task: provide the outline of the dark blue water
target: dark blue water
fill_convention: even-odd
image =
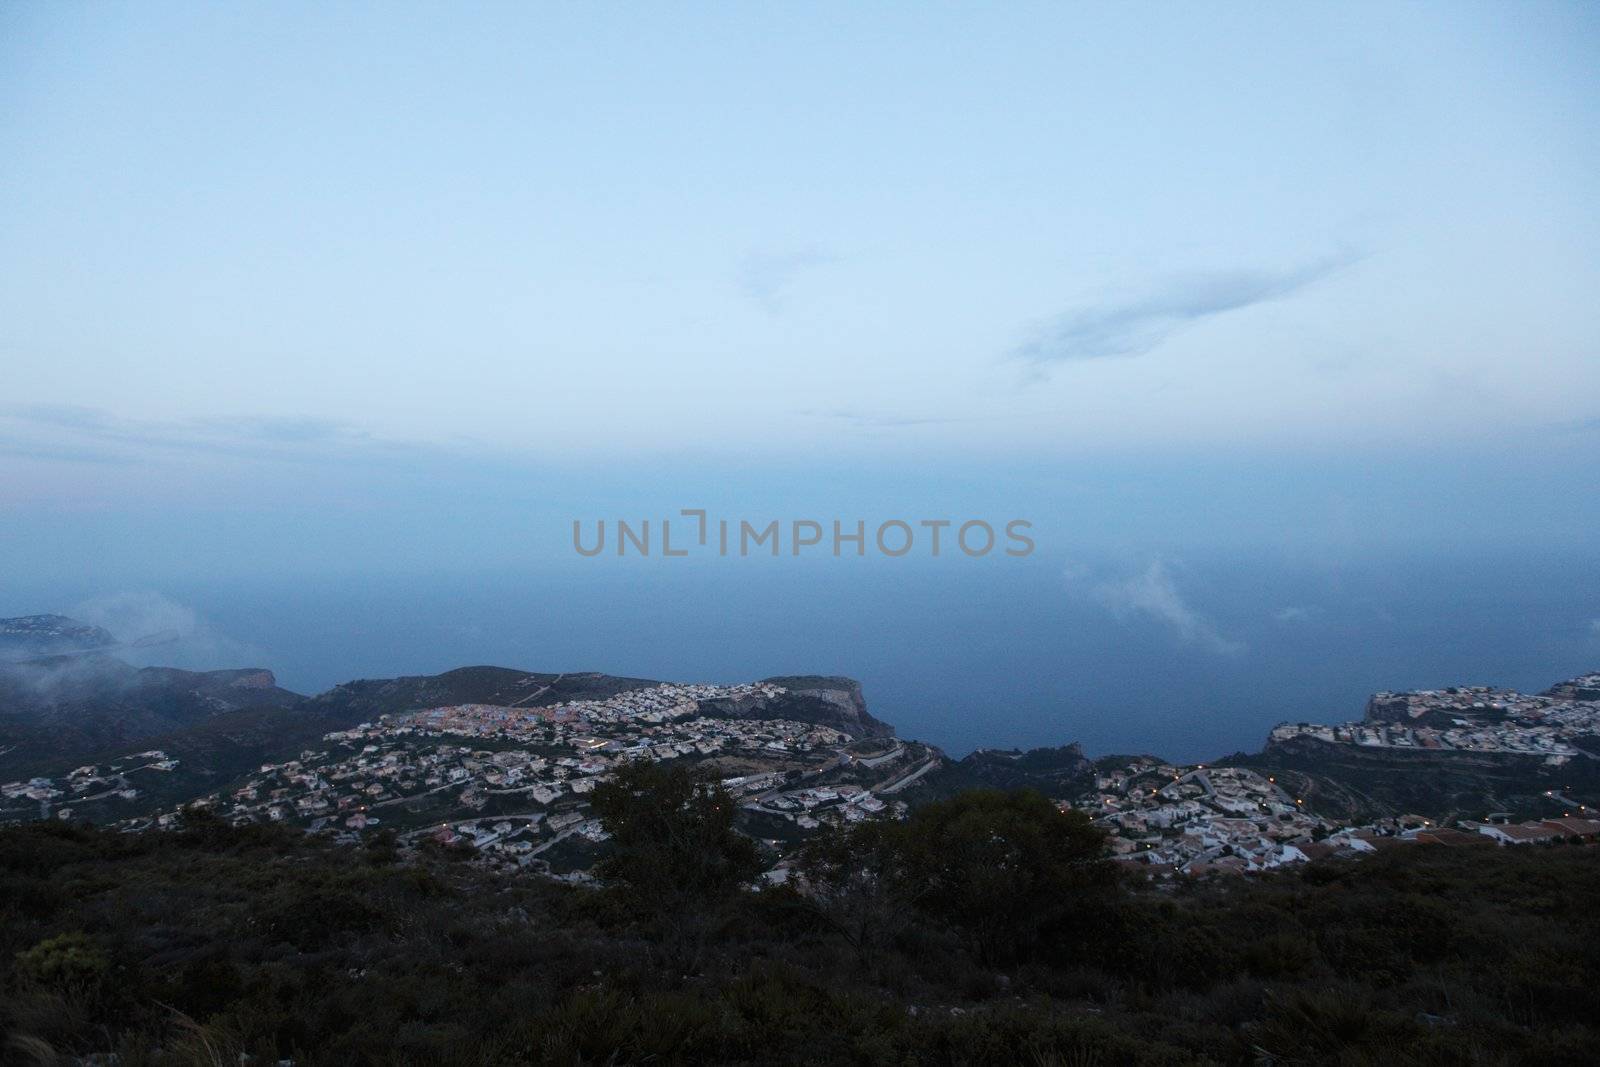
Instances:
[[[905,735],[933,741],[958,754],[979,746],[1035,746],[1081,740],[1091,753],[1153,752],[1188,761],[1259,746],[1273,722],[1354,718],[1373,689],[1485,682],[1534,689],[1600,664],[1600,569],[1586,552],[1474,552],[1456,556],[1390,557],[1338,562],[1228,556],[1167,560],[1149,581],[1150,559],[1098,559],[1068,563],[1062,560],[597,560],[538,571],[351,576],[210,583],[169,581],[136,592],[183,605],[199,616],[198,631],[146,659],[199,667],[270,666],[288,687],[311,693],[348,678],[431,672],[482,662],[545,671],[585,670],[668,679],[731,681],[782,673],[842,673],[862,680],[871,709]],[[0,594],[0,614],[71,609],[82,600],[120,591],[56,584],[49,588],[13,584]]]

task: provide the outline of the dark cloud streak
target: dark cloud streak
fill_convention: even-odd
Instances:
[[[1015,358],[1039,366],[1098,359],[1134,357],[1149,352],[1189,324],[1236,310],[1289,297],[1316,284],[1355,261],[1356,256],[1345,254],[1286,271],[1247,270],[1210,272],[1177,278],[1147,293],[1124,300],[1085,307],[1063,314],[1010,354]]]
[[[40,405],[0,406],[0,453],[17,458],[86,463],[121,463],[139,460],[155,453],[217,455],[237,458],[293,460],[325,457],[331,452],[387,448],[358,427],[338,421],[298,416],[266,416],[214,417],[166,422],[126,419],[96,408]]]

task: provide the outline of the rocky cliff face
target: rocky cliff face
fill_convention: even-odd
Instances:
[[[231,688],[259,690],[277,688],[275,675],[269,670],[261,669],[250,669],[233,672],[234,676],[225,683]]]
[[[755,696],[702,702],[701,709],[706,715],[736,718],[778,718],[826,726],[858,738],[892,736],[894,731],[892,726],[873,717],[867,710],[860,684],[852,679],[833,676],[779,676],[761,680],[786,691],[774,697]]]

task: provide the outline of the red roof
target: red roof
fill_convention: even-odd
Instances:
[[[1545,840],[1558,835],[1559,831],[1547,826],[1537,823],[1525,823],[1521,824],[1500,826],[1495,828],[1498,832],[1506,837],[1523,841]]]
[[[1438,828],[1417,833],[1414,839],[1421,843],[1430,843],[1457,846],[1480,846],[1491,845],[1492,841],[1485,834],[1469,833],[1450,828]]]

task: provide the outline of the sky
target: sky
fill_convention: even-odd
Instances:
[[[0,6],[0,547],[1,607],[263,576],[304,584],[318,577],[572,567],[571,520],[657,516],[697,505],[753,518],[1026,517],[1038,527],[1040,587],[1156,624],[1176,642],[1222,655],[1243,642],[1162,602],[1184,582],[1184,562],[1219,552],[1323,564],[1372,553],[1600,552],[1600,10],[1591,4],[1067,5],[15,4]],[[1073,577],[1089,558],[1123,562],[1086,584]]]
[[[1003,11],[896,5],[619,7],[552,5],[18,5],[0,14],[0,227],[6,235],[0,302],[10,436],[45,445],[100,418],[202,434],[207,427],[280,445],[369,434],[379,441],[480,444],[552,456],[806,448],[1062,449],[1101,443],[1164,447],[1244,441],[1376,444],[1477,436],[1485,419],[1523,430],[1595,418],[1600,268],[1600,17],[1590,5],[1342,5],[1311,8],[1019,5]]]

